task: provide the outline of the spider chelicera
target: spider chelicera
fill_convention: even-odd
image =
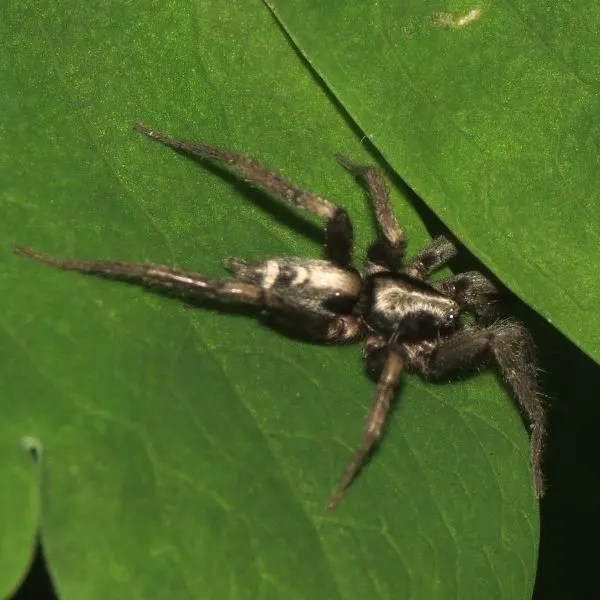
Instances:
[[[345,210],[321,197],[298,188],[278,174],[246,156],[206,145],[174,138],[141,125],[135,125],[134,129],[176,150],[226,165],[251,184],[325,219],[325,260],[317,260],[294,257],[274,258],[258,261],[230,258],[224,263],[234,278],[214,280],[195,273],[153,264],[109,261],[88,261],[54,258],[27,248],[16,248],[18,252],[59,268],[147,284],[166,286],[186,293],[253,305],[267,311],[276,322],[301,337],[315,341],[340,343],[364,340],[363,355],[368,370],[379,378],[360,445],[351,458],[326,507],[327,513],[333,510],[381,436],[393,396],[402,371],[413,371],[425,376],[440,377],[494,359],[511,387],[530,426],[531,460],[534,494],[539,498],[543,493],[541,459],[545,430],[545,410],[537,389],[534,345],[528,332],[518,321],[495,318],[498,291],[495,285],[479,272],[467,272],[430,284],[424,282],[432,272],[446,264],[457,252],[456,245],[441,235],[408,262],[404,262],[405,240],[404,233],[392,211],[387,188],[380,172],[375,167],[358,165],[341,156],[337,157],[338,162],[365,185],[376,215],[380,236],[369,248],[362,274],[352,267],[353,234],[350,220]],[[470,325],[461,320],[463,310],[473,315]]]

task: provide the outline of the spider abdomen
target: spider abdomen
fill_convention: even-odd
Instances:
[[[280,302],[287,308],[295,309],[302,312],[307,311],[325,316],[331,316],[349,314],[357,303],[361,290],[361,279],[355,271],[338,267],[330,261],[285,257],[253,262],[235,258],[229,259],[226,264],[227,268],[234,272],[238,280],[259,285],[265,295],[266,302],[276,308]]]

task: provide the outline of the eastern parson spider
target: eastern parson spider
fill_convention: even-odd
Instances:
[[[16,249],[21,253],[59,268],[147,284],[158,284],[186,293],[253,305],[267,311],[278,324],[314,341],[339,343],[364,340],[363,354],[368,370],[378,376],[378,382],[360,445],[352,457],[326,507],[328,513],[334,509],[381,435],[400,376],[405,369],[425,376],[442,377],[493,358],[512,389],[531,427],[531,462],[535,495],[539,498],[543,492],[541,457],[545,431],[545,412],[536,384],[536,368],[533,343],[526,329],[517,320],[494,320],[497,288],[479,272],[466,272],[429,285],[424,280],[435,270],[446,264],[457,252],[456,246],[442,235],[408,262],[404,262],[405,237],[392,211],[387,189],[380,172],[371,166],[360,166],[341,156],[336,159],[347,170],[363,182],[372,202],[380,232],[380,238],[369,247],[362,275],[350,265],[354,241],[351,223],[345,210],[323,198],[301,189],[266,167],[240,154],[174,138],[137,124],[136,130],[174,149],[212,161],[223,163],[247,181],[325,220],[325,261],[292,257],[250,261],[231,257],[225,263],[233,278],[213,280],[198,274],[153,264],[105,261],[87,261],[53,258],[25,248]],[[475,317],[471,325],[461,322],[462,311],[470,312]]]

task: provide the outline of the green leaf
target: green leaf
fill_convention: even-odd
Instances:
[[[130,131],[135,120],[180,136],[246,152],[282,171],[289,178],[347,207],[357,230],[357,267],[375,230],[363,191],[332,158],[339,151],[361,162],[374,162],[327,94],[321,89],[261,2],[114,3],[95,7],[71,0],[58,4],[8,2],[0,22],[3,62],[0,73],[0,197],[2,338],[0,349],[1,453],[12,495],[0,495],[10,534],[0,547],[0,594],[9,593],[26,568],[35,535],[36,503],[44,499],[39,523],[46,560],[61,598],[338,598],[437,597],[526,598],[531,593],[539,529],[527,461],[529,443],[518,413],[492,373],[447,384],[426,383],[406,375],[385,441],[332,517],[323,516],[323,507],[359,438],[374,386],[363,373],[359,347],[325,347],[285,339],[239,309],[191,306],[135,287],[56,270],[12,254],[13,245],[26,245],[54,255],[159,262],[224,277],[220,261],[230,255],[252,258],[282,255],[321,256],[321,224]],[[399,185],[392,188],[393,202],[416,250],[428,240],[423,226]],[[40,483],[21,443],[35,438],[43,449]]]
[[[600,17],[600,5],[553,3],[532,0],[516,3],[432,2],[415,1],[338,2],[268,0],[288,33],[349,114],[398,174],[421,196],[442,220],[505,284],[592,357],[600,359],[600,320],[597,308],[600,286],[595,267],[600,259],[599,167],[600,101],[596,90],[600,69],[595,51]]]

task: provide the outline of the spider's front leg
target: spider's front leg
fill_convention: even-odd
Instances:
[[[270,170],[259,163],[243,155],[211,146],[175,138],[137,123],[133,129],[176,150],[227,165],[250,183],[258,186],[270,193],[306,210],[311,213],[326,219],[325,238],[325,249],[326,257],[337,265],[343,267],[349,265],[352,256],[353,244],[353,232],[351,222],[345,210],[323,198],[299,188],[276,172]]]
[[[470,271],[430,284],[433,288],[453,299],[461,306],[474,312],[478,320],[488,321],[495,315],[495,306],[498,296],[498,287],[481,273],[476,271]],[[417,279],[424,280],[433,272],[447,264],[457,253],[456,245],[444,236],[438,236],[424,249],[415,256],[403,270],[403,272]]]
[[[397,388],[400,376],[404,368],[404,358],[398,346],[394,344],[383,344],[381,338],[372,337],[367,340],[364,353],[369,370],[377,369],[382,364],[381,373],[359,447],[352,456],[345,470],[326,507],[325,512],[330,514],[343,498],[345,491],[361,468],[382,434],[393,396]]]
[[[455,300],[460,306],[465,308],[474,312],[478,321],[489,322],[495,315],[499,292],[495,284],[481,273],[476,271],[470,271],[433,283],[432,287]]]
[[[424,280],[436,270],[447,264],[457,253],[457,249],[454,243],[444,236],[439,236],[433,239],[431,243],[417,254],[408,264],[403,270],[403,272],[417,279]]]
[[[431,353],[407,355],[407,366],[426,375],[445,376],[461,369],[473,367],[491,355],[499,366],[504,377],[513,390],[517,400],[530,426],[530,456],[535,496],[540,499],[543,495],[542,454],[546,431],[546,417],[543,402],[537,386],[537,371],[533,340],[525,328],[519,323],[513,320],[504,320],[487,327],[474,326],[463,329],[440,340],[435,350]]]

